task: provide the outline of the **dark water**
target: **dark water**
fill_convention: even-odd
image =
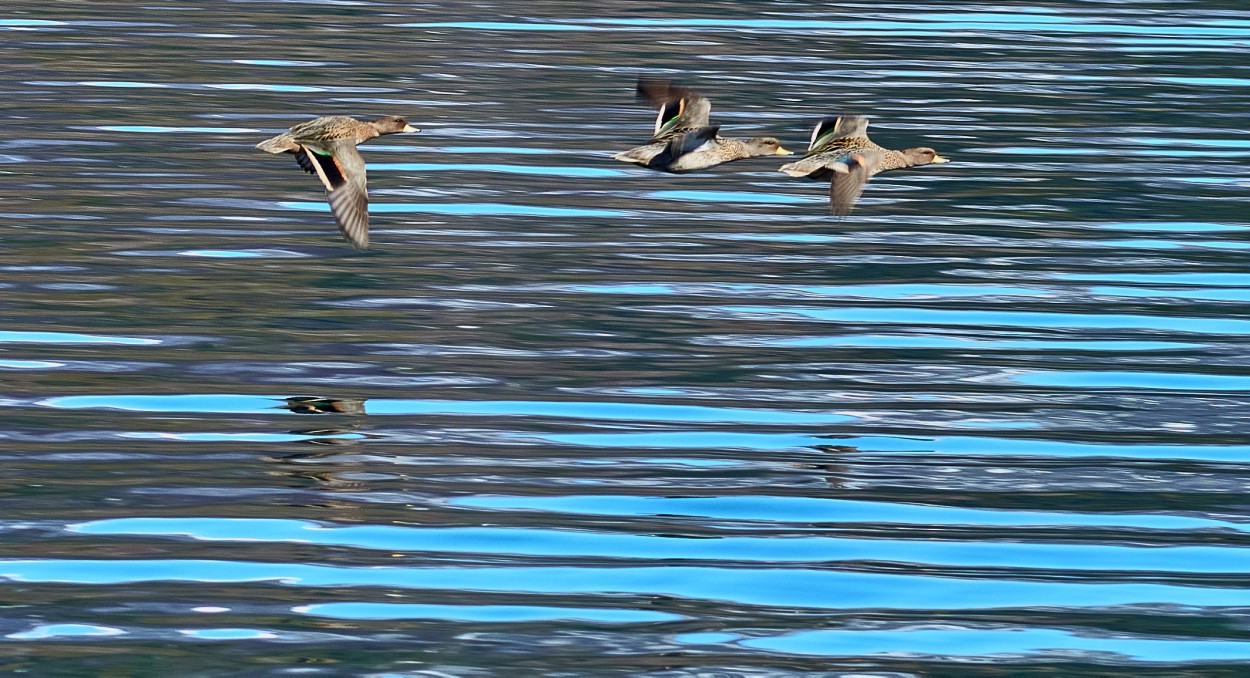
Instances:
[[[742,3],[19,2],[2,5],[0,204],[1,672],[52,675],[1239,676],[1250,670],[1250,369],[1250,216],[1250,10],[1235,2],[1056,2],[1034,5]],[[674,76],[707,92],[727,133],[776,135],[801,150],[810,124],[828,113],[868,112],[879,143],[935,146],[952,164],[878,176],[849,220],[830,217],[824,187],[776,173],[777,159],[744,160],[704,174],[668,177],[610,161],[610,154],[645,139],[653,114],[631,100],[635,77]],[[357,256],[336,235],[315,180],[251,145],[297,121],[329,113],[405,115],[425,132],[369,143],[375,252]]]

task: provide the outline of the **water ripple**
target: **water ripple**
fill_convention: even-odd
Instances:
[[[543,2],[492,12],[476,5],[355,0],[212,0],[90,9],[62,1],[0,18],[12,54],[3,109],[16,131],[0,142],[0,166],[11,198],[0,218],[0,338],[4,615],[5,671],[38,675],[273,673],[275,666],[331,675],[494,675],[505,665],[524,675],[1099,675],[1234,676],[1247,659],[1248,383],[1247,179],[1250,12],[1229,3],[1061,3],[1012,8],[942,4],[651,3],[644,9]],[[725,137],[774,136],[802,150],[817,119],[854,112],[872,117],[872,138],[888,147],[933,146],[952,163],[874,177],[852,215],[830,215],[827,185],[784,177],[779,158],[751,158],[674,176],[610,159],[650,137],[656,112],[634,98],[637,77],[669,78],[708,95]],[[366,142],[374,247],[363,255],[343,246],[317,180],[253,145],[303,119],[401,114],[424,131]]]

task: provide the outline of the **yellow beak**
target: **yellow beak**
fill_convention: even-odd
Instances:
[[[411,133],[420,132],[420,128],[416,128],[409,124],[406,124],[402,131],[406,133]]]
[[[776,155],[792,155],[794,152],[779,146],[775,152]]]
[[[950,162],[949,158],[944,157],[939,155],[935,155],[932,161],[933,164],[941,164]]]

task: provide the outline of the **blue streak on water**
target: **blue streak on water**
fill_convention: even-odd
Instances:
[[[1250,301],[1250,288],[1230,289],[1193,288],[1185,289],[1170,288],[1162,289],[1117,287],[1090,287],[1090,294],[1148,298],[1156,297],[1166,298],[1206,299],[1224,301]]]
[[[789,204],[820,202],[824,198],[812,198],[766,193],[756,193],[741,191],[707,191],[685,190],[653,191],[647,195],[654,198],[719,203]]]
[[[1108,152],[1100,149],[1052,148],[1025,146],[1002,146],[991,148],[977,149],[978,152],[1017,155],[1053,155],[1104,154]]]
[[[711,407],[705,406],[610,402],[405,400],[392,399],[370,399],[367,404],[370,415],[438,415],[546,417],[619,420],[770,424],[787,425],[840,423],[852,421],[854,417],[836,413]],[[41,406],[65,409],[111,409],[152,412],[249,413],[286,413],[279,407],[282,397],[223,394],[184,394],[180,395],[131,395],[67,396],[44,399],[37,402]]]
[[[719,459],[663,457],[657,456],[647,456],[649,457],[630,459],[630,463],[642,465],[655,465],[668,467],[681,466],[686,466],[705,469],[750,466],[752,462]],[[584,459],[581,463],[607,465],[615,462],[606,460]]]
[[[867,335],[776,337],[759,338],[747,335],[743,337],[745,346],[759,344],[778,347],[805,348],[861,347],[882,348],[915,348],[1001,350],[1040,350],[1123,351],[1127,352],[1190,349],[1202,348],[1203,344],[1159,341],[1139,341],[1015,340],[995,340],[979,338],[936,336]],[[733,344],[733,340],[720,340],[718,344]]]
[[[179,633],[185,636],[203,640],[237,641],[242,640],[260,640],[276,638],[280,636],[272,632],[254,629],[236,628],[220,628],[216,629],[188,629],[180,630]]]
[[[1158,81],[1206,87],[1245,87],[1250,86],[1250,79],[1242,78],[1189,77],[1163,77],[1158,79]]]
[[[1235,391],[1250,390],[1250,376],[1169,373],[1155,372],[1079,371],[1063,372],[1056,371],[1018,374],[1011,377],[1014,381],[1031,386],[1069,387],[1074,388],[1127,388],[1169,390],[1204,390]]]
[[[522,155],[531,154],[535,155],[544,154],[557,154],[561,151],[539,148],[515,147],[475,146],[447,146],[437,149],[449,153],[464,153],[469,154],[478,153],[501,154],[513,154]]]
[[[1238,186],[1247,184],[1247,179],[1243,177],[1204,177],[1182,176],[1169,177],[1170,181],[1185,183],[1207,184],[1214,185],[1236,185]],[[1227,243],[1231,245],[1236,245],[1242,243]]]
[[[1055,653],[1111,653],[1138,661],[1155,662],[1187,662],[1243,660],[1250,657],[1250,642],[1243,641],[1176,638],[1135,638],[1113,637],[1103,634],[1075,633],[1070,630],[1038,628],[956,629],[920,629],[891,630],[829,630],[807,631],[775,637],[756,637],[739,642],[740,646],[786,653],[829,656],[900,655],[977,656],[981,658],[1006,655],[1012,659],[1039,654],[1052,659]]]
[[[267,252],[259,251],[233,250],[190,250],[177,253],[181,256],[186,256],[212,258],[262,258],[267,256]]]
[[[827,243],[836,243],[844,240],[844,236],[827,234],[807,233],[715,233],[711,234],[699,234],[703,238],[719,240],[742,241],[780,242]]]
[[[951,578],[920,574],[897,575],[794,568],[730,568],[690,566],[598,567],[518,567],[432,568],[372,566],[362,567],[214,560],[117,560],[80,558],[71,560],[23,559],[0,561],[0,576],[15,582],[102,585],[166,582],[223,583],[271,583],[295,587],[362,587],[578,595],[613,593],[673,596],[747,604],[819,609],[916,609],[951,610],[1072,607],[1077,608],[1151,604],[1197,606],[1250,606],[1250,591],[1244,589],[1146,583],[1100,583]]]
[[[115,251],[111,254],[118,256],[149,257],[164,257],[169,256],[220,259],[291,258],[306,258],[311,255],[295,251],[279,249],[254,249],[250,250],[193,250],[175,251],[165,250]]]
[[[616,218],[630,216],[627,212],[615,210],[580,208],[530,206],[496,203],[455,203],[433,204],[403,203],[382,203],[368,206],[371,213],[425,213],[470,216],[511,216]],[[328,204],[321,202],[301,202],[291,201],[277,203],[283,208],[309,211],[330,212]]]
[[[586,31],[597,30],[591,27],[567,24],[549,23],[488,22],[478,22],[459,21],[455,22],[426,22],[391,24],[396,27],[415,28],[454,28],[492,30],[532,30],[555,31]]]
[[[673,637],[673,641],[685,644],[712,644],[727,643],[739,639],[739,635],[730,633],[714,632],[698,632],[692,633],[677,634]]]
[[[1196,285],[1250,288],[1250,275],[1238,273],[1165,273],[1161,274],[1119,273],[1104,274],[1094,273],[1063,273],[1053,276],[1058,279],[1078,281],[1157,284]]]
[[[606,608],[583,608],[515,605],[455,605],[344,602],[308,605],[294,608],[294,613],[339,619],[366,620],[432,619],[455,622],[518,623],[546,621],[567,621],[623,624],[668,622],[684,619],[679,615],[655,611]]]
[[[51,369],[60,367],[64,367],[66,363],[46,361],[28,360],[16,360],[0,359],[0,368],[11,369]]]
[[[585,19],[584,23],[595,25],[636,26],[653,29],[674,28],[716,28],[802,30],[879,30],[901,35],[931,35],[935,32],[974,31],[998,31],[1015,32],[1023,30],[1110,34],[1172,34],[1241,37],[1250,37],[1250,30],[1233,25],[1223,26],[1144,26],[1127,24],[1095,23],[1081,18],[1029,13],[1011,14],[971,13],[949,14],[944,18],[916,15],[916,21],[838,21],[797,19],[623,18],[601,19]]]
[[[423,163],[371,163],[368,169],[387,171],[395,170],[412,171],[456,171],[491,172],[513,174],[545,176],[557,176],[581,178],[609,178],[627,175],[623,171],[612,169],[577,167],[557,167],[541,166],[463,163],[455,164]]]
[[[740,19],[646,17],[585,19],[560,23],[488,22],[430,22],[394,24],[401,27],[422,28],[451,28],[491,30],[572,31],[609,27],[658,30],[722,29],[756,31],[792,30],[796,31],[883,32],[894,35],[931,37],[934,33],[999,32],[1015,33],[1020,31],[1112,35],[1183,35],[1250,39],[1250,31],[1233,23],[1201,26],[1120,24],[1090,21],[1082,18],[1030,13],[1015,14],[969,13],[927,20],[921,15],[910,21],[863,20],[767,19],[762,18]]]
[[[43,399],[35,404],[47,407],[69,409],[108,409],[155,412],[251,413],[273,411],[283,399],[275,397],[222,394],[190,394],[186,395],[160,395],[68,396]]]
[[[159,339],[117,336],[109,336],[59,332],[21,331],[0,331],[0,343],[35,343],[58,344],[106,344],[129,345],[158,345],[162,343]]]
[[[812,537],[792,538],[726,536],[714,539],[682,539],[633,534],[609,534],[584,531],[499,528],[424,528],[381,526],[326,527],[305,521],[266,519],[123,518],[91,522],[70,528],[72,532],[91,535],[135,535],[191,538],[208,541],[299,543],[401,552],[414,552],[611,558],[616,560],[645,559],[711,560],[721,562],[804,562],[871,561],[906,562],[952,567],[1019,567],[1023,562],[1036,569],[1234,573],[1250,568],[1250,553],[1234,547],[1189,546],[1142,548],[1103,545],[847,539]]]
[[[852,416],[827,412],[805,412],[680,405],[659,405],[647,403],[530,401],[426,401],[381,399],[369,401],[371,412],[381,414],[452,414],[506,416],[534,416],[620,420],[694,422],[723,422],[790,425],[843,423],[854,420]]]
[[[65,637],[69,638],[82,637],[115,636],[126,634],[121,629],[87,624],[49,624],[38,626],[28,631],[19,632],[8,634],[4,637],[16,640],[36,640]]]
[[[1183,240],[1177,241],[1138,239],[1130,240],[1106,240],[1098,242],[1096,246],[1117,249],[1132,248],[1156,250],[1196,247],[1235,250],[1241,250],[1250,249],[1250,243],[1219,241],[1195,241]],[[1199,178],[1185,178],[1184,181],[1204,181]],[[1225,180],[1215,180],[1219,183],[1225,183]],[[1229,183],[1241,180],[1228,180]]]
[[[300,67],[308,67],[328,65],[327,62],[272,59],[237,59],[232,62],[247,65],[270,66],[278,66],[283,67],[287,66]]]
[[[1250,228],[1250,225],[1242,224],[1178,221],[1170,221],[1168,222],[1120,222],[1099,224],[1100,228],[1115,230],[1147,230],[1172,231],[1188,233],[1240,231]]]
[[[249,128],[221,127],[197,127],[193,126],[181,127],[134,125],[113,125],[109,126],[99,126],[95,129],[106,131],[146,133],[220,133],[224,134],[247,133],[259,133],[260,130]]]
[[[266,83],[222,83],[204,85],[209,88],[236,91],[267,91],[297,93],[306,93],[332,91],[334,89],[317,86],[289,85]]]
[[[196,442],[218,442],[239,443],[246,442],[269,443],[303,442],[312,438],[321,439],[341,439],[348,440],[365,438],[360,434],[334,434],[312,433],[306,434],[244,433],[194,433],[148,432],[139,431],[122,433],[120,437],[132,439]]]
[[[1187,137],[1136,137],[1126,140],[1142,145],[1167,146],[1169,150],[1175,150],[1175,147],[1201,147],[1205,149],[1214,148],[1243,148],[1250,149],[1250,140],[1246,140],[1230,138],[1224,139],[1210,139]]]
[[[848,437],[825,438],[821,444],[832,444],[856,447],[863,453],[876,453],[961,456],[1026,456],[1076,458],[1081,457],[1102,457],[1128,459],[1185,459],[1242,462],[1250,455],[1250,445],[1162,445],[1091,443],[1022,439],[958,436],[946,436],[929,440],[903,437],[875,436]]]
[[[393,88],[371,87],[332,87],[253,83],[226,83],[210,84],[188,83],[158,83],[154,82],[98,80],[84,81],[67,81],[50,80],[46,81],[26,81],[26,85],[68,87],[80,86],[131,89],[155,88],[201,90],[206,89],[236,91],[269,91],[289,93],[344,92],[377,93],[397,91]]]
[[[719,431],[703,431],[693,432],[680,431],[676,432],[626,433],[526,434],[514,434],[508,437],[540,440],[556,444],[606,448],[677,449],[714,449],[727,450],[740,449],[763,450],[777,450],[807,447],[829,442],[817,436],[797,434],[742,433]]]
[[[1250,151],[1228,151],[1204,149],[1200,150],[1188,151],[1173,149],[1144,149],[1128,151],[1128,154],[1145,157],[1181,158],[1187,157],[1200,158],[1239,158],[1250,157]]]
[[[170,87],[170,85],[159,83],[155,83],[128,81],[83,81],[76,84],[87,86],[122,88],[165,88]]]
[[[766,285],[723,283],[684,284],[644,283],[615,283],[611,284],[572,284],[558,286],[557,290],[563,292],[571,291],[598,294],[653,295],[680,295],[700,293],[721,295],[727,292],[748,294],[753,293],[763,296],[779,293],[828,297],[847,296],[882,298],[918,298],[1010,296],[1052,297],[1050,291],[1020,287],[949,284],[875,284],[853,285]]]
[[[0,26],[13,26],[17,27],[30,26],[40,26],[65,25],[65,22],[59,21],[35,19],[0,19]]]
[[[1058,442],[1031,439],[944,437],[927,440],[885,436],[839,437],[793,434],[745,433],[722,431],[674,431],[670,432],[625,433],[499,434],[503,439],[537,440],[555,444],[603,448],[648,449],[780,450],[806,448],[833,444],[857,447],[864,453],[1012,456],[1119,457],[1127,459],[1198,459],[1210,461],[1243,461],[1250,452],[1250,446],[1156,445],[1126,445]]]
[[[1099,514],[1092,513],[981,509],[802,497],[743,495],[719,497],[655,497],[619,495],[533,496],[476,496],[452,498],[446,502],[451,506],[501,510],[532,510],[594,515],[633,516],[654,516],[658,515],[775,522],[820,523],[893,523],[925,525],[1065,526],[1071,525],[1177,530],[1222,528],[1250,532],[1250,526],[1221,520],[1165,515]]]
[[[830,308],[725,306],[724,310],[733,313],[770,315],[789,314],[804,316],[815,320],[842,322],[871,322],[905,324],[1001,326],[1063,328],[1114,328],[1164,330],[1187,333],[1224,334],[1250,334],[1250,320],[1218,318],[1153,316],[1118,314],[1081,314],[1067,313],[957,310],[907,308]]]

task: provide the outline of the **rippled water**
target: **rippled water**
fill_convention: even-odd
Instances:
[[[18,3],[0,9],[6,137],[0,143],[0,363],[3,452],[0,671],[64,675],[1238,676],[1250,665],[1249,342],[1250,11],[1230,2],[1054,2],[1029,6],[786,2],[614,5],[357,2]],[[800,150],[815,119],[839,112],[868,112],[879,143],[934,146],[953,163],[877,177],[850,219],[831,218],[824,186],[786,178],[767,157],[682,177],[647,172],[609,159],[647,136],[653,114],[631,100],[638,74],[677,78],[708,93],[726,133],[775,135]],[[358,256],[338,238],[316,181],[252,145],[297,121],[329,113],[406,116],[425,131],[368,144],[375,251]]]

